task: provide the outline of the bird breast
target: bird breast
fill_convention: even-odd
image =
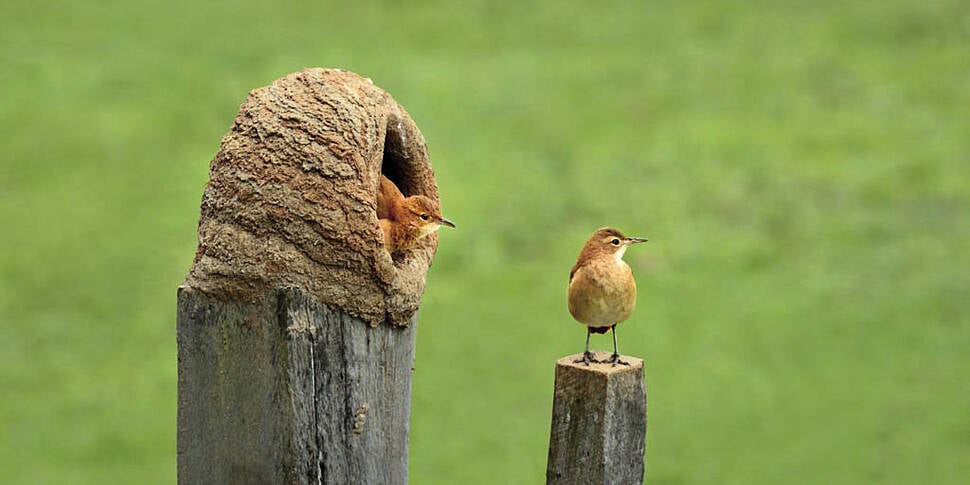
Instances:
[[[570,312],[576,320],[590,326],[608,326],[627,320],[636,305],[636,285],[630,268],[625,262],[611,258],[604,258],[582,266],[577,269],[568,287],[568,304]]]

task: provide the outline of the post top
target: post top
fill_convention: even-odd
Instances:
[[[611,353],[602,351],[590,350],[597,361],[602,361],[602,363],[590,363],[588,366],[582,362],[576,363],[575,361],[582,359],[583,355],[582,353],[567,356],[560,358],[557,362],[557,367],[567,367],[600,374],[607,376],[632,371],[641,371],[643,368],[643,360],[632,356],[621,355],[619,359],[630,364],[626,365],[619,364],[614,367],[609,361]]]

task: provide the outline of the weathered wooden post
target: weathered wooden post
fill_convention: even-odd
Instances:
[[[547,484],[639,484],[643,482],[646,421],[646,400],[642,359],[626,356],[621,358],[631,365],[613,367],[609,364],[594,364],[587,366],[573,361],[582,358],[582,353],[558,359],[556,367],[555,386],[549,453],[547,465]],[[597,360],[606,360],[610,354],[595,351]]]
[[[409,415],[417,312],[438,238],[432,234],[395,261],[384,248],[376,214],[376,193],[381,173],[397,183],[405,195],[422,194],[437,200],[438,194],[424,139],[404,109],[369,80],[342,70],[307,69],[250,92],[210,166],[210,178],[202,199],[198,248],[192,267],[178,293],[178,477],[180,483],[406,483],[407,477]]]

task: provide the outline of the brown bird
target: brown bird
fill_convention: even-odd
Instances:
[[[584,363],[588,366],[590,362],[598,362],[589,351],[590,334],[612,331],[614,351],[609,361],[615,366],[618,364],[629,365],[619,359],[615,330],[616,325],[628,319],[635,307],[637,291],[631,268],[621,259],[627,248],[633,244],[647,241],[646,238],[627,237],[615,228],[601,228],[592,234],[583,247],[570,273],[568,289],[568,307],[572,316],[587,327],[586,347],[582,359],[575,361]]]
[[[455,228],[455,224],[441,216],[439,203],[423,195],[414,195],[406,198],[395,184],[382,174],[377,196],[377,214],[384,237],[385,247],[393,254],[411,248],[422,238],[436,231],[443,225]]]

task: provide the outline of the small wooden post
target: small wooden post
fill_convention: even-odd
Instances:
[[[437,243],[437,235],[429,235],[403,254],[393,256],[385,249],[376,211],[379,178],[386,175],[407,195],[419,194],[438,200],[438,191],[424,138],[402,106],[370,80],[343,70],[307,69],[250,92],[212,162],[201,206],[197,250],[193,264],[178,292],[177,332],[178,348],[178,483],[399,484],[407,483],[409,418],[417,312]]]
[[[556,366],[554,399],[547,472],[547,484],[641,484],[644,476],[644,454],[646,423],[646,399],[642,359],[626,356],[621,358],[631,365],[613,367],[609,364],[592,364],[588,366],[573,361],[582,358],[581,353],[559,359]],[[598,360],[608,359],[609,354],[594,351]]]

